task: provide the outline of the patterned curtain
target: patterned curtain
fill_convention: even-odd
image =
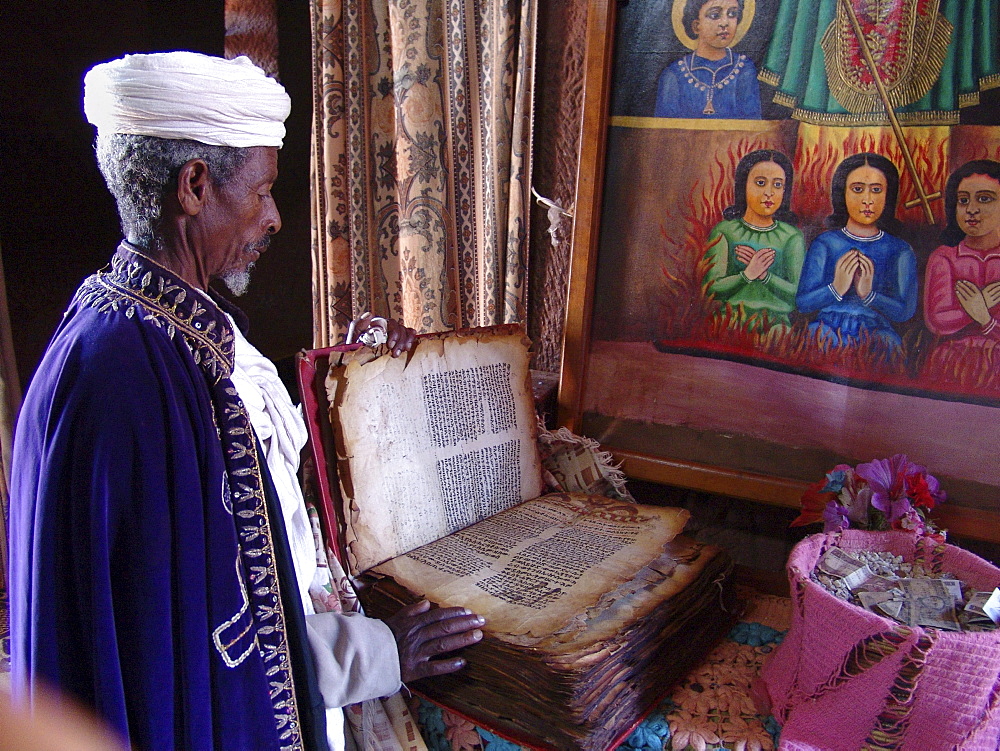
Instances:
[[[316,347],[335,343],[352,317],[364,311],[400,319],[421,332],[522,321],[525,315],[530,176],[530,153],[536,0],[311,0],[314,51],[313,220],[314,318]]]

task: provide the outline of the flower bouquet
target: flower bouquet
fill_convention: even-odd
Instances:
[[[825,533],[849,528],[878,531],[893,529],[938,537],[943,543],[945,533],[939,530],[928,517],[929,512],[946,499],[937,479],[928,473],[926,468],[910,461],[906,455],[898,454],[886,459],[879,459],[853,467],[843,464],[836,466],[820,481],[809,486],[801,498],[802,511],[790,526],[800,526],[823,522]]]

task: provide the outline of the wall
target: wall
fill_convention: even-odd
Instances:
[[[93,64],[129,53],[182,49],[222,55],[224,32],[224,0],[77,0],[72,3],[39,2],[6,4],[0,25],[7,47],[2,64],[0,183],[0,237],[18,370],[24,388],[72,293],[84,277],[106,264],[121,237],[114,204],[103,183],[92,154],[93,128],[83,119],[82,106],[82,76]],[[271,358],[282,358],[311,343],[308,156],[311,113],[308,7],[306,3],[280,3],[282,78],[295,102],[288,125],[289,136],[279,158],[282,174],[275,191],[285,226],[260,263],[251,291],[240,303],[255,322],[251,337]]]

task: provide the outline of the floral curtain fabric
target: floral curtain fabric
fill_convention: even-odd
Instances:
[[[535,0],[311,0],[314,43],[313,248],[315,346],[335,343],[352,317],[364,311],[399,319],[422,332],[524,320],[526,297]]]

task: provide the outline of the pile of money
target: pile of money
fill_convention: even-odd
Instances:
[[[979,631],[996,629],[1000,619],[1000,587],[991,592],[981,592],[967,586],[958,578],[949,574],[933,575],[917,563],[904,562],[901,557],[878,551],[852,553],[833,547],[828,550],[820,560],[811,578],[837,597],[874,613],[892,618],[904,624],[955,631]]]

